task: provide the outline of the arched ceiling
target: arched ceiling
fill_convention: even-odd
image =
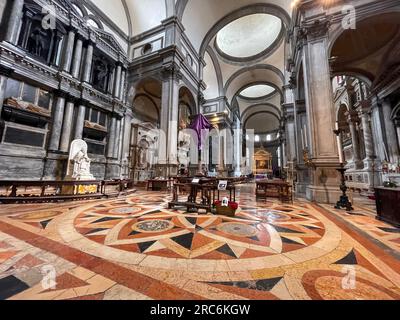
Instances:
[[[371,82],[379,82],[379,75],[387,69],[391,69],[390,60],[391,54],[398,55],[395,46],[398,45],[400,38],[400,13],[388,13],[374,16],[358,22],[355,30],[350,29],[343,31],[332,45],[331,52],[332,69],[335,74],[352,74],[366,78]]]
[[[174,0],[97,0],[91,0],[94,4],[110,18],[127,36],[135,36],[161,24],[161,21],[167,18],[167,16],[174,14],[174,10],[171,10],[174,4]]]
[[[279,130],[280,122],[278,118],[272,114],[264,111],[258,113],[254,113],[246,120],[245,124],[245,128],[248,129],[255,130],[253,131],[257,134],[272,132]]]
[[[207,86],[205,94],[205,99],[213,99],[225,96],[233,111],[238,114],[243,125],[258,132],[265,132],[279,129],[281,114],[282,88],[285,84],[285,35],[291,20],[291,0],[177,0],[176,12],[182,19],[186,34],[206,64],[203,79]],[[222,89],[215,86],[222,84]]]
[[[233,110],[240,116],[249,108],[255,112],[260,110],[251,107],[244,99],[240,98],[240,93],[247,88],[249,96],[254,95],[257,90],[261,92],[261,85],[268,86],[278,92],[272,97],[265,95],[256,103],[265,103],[265,110],[269,112],[267,104],[280,111],[282,99],[282,88],[285,84],[285,38],[286,32],[291,22],[291,0],[144,0],[90,0],[117,26],[128,36],[135,36],[160,25],[163,20],[176,14],[181,21],[185,29],[185,34],[195,49],[207,64],[204,70],[203,81],[208,85],[204,94],[207,99],[226,97]],[[261,125],[263,121],[252,121]],[[268,112],[263,117],[272,116]],[[260,86],[250,89],[249,86]]]

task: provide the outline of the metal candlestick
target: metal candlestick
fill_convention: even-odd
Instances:
[[[346,185],[345,173],[347,169],[345,168],[343,162],[340,169],[336,170],[339,171],[341,175],[341,181],[340,190],[342,191],[342,195],[337,203],[335,207],[335,209],[339,209],[346,208],[347,211],[353,211],[354,209],[351,202],[350,203],[349,198],[347,195],[347,191],[348,189]]]
[[[345,172],[348,170],[344,167],[344,165],[343,161],[342,163],[341,161],[340,168],[336,170],[341,174],[341,182],[340,189],[342,192],[340,199],[336,204],[335,209],[340,209],[344,208],[348,211],[353,211],[354,209],[351,202],[349,201],[349,197],[347,196],[347,192],[348,188],[346,184]],[[335,135],[339,137],[340,136],[342,131],[338,128],[339,129],[332,131],[336,134]],[[343,150],[338,151],[343,153]],[[340,158],[344,158],[343,156]]]

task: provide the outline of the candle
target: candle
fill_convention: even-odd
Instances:
[[[304,126],[304,135],[305,147],[308,148],[308,141],[307,128],[305,123]]]
[[[337,141],[339,157],[339,161],[341,164],[344,163],[343,149],[342,147],[341,134],[337,135]]]

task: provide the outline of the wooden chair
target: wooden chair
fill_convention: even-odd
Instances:
[[[289,185],[283,186],[281,187],[279,193],[279,197],[282,202],[285,202],[293,204],[293,192],[292,185],[288,184]]]

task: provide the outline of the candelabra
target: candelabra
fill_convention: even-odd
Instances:
[[[305,166],[308,167],[312,168],[316,166],[315,165],[310,157],[310,154],[308,148],[307,148],[303,150],[303,158]]]
[[[341,174],[341,182],[340,189],[342,192],[340,199],[336,204],[335,209],[340,209],[344,208],[348,211],[352,211],[354,210],[352,204],[349,200],[349,198],[347,195],[347,191],[348,189],[346,183],[345,173],[347,169],[345,168],[344,163],[343,149],[341,143],[341,135],[342,131],[338,127],[337,129],[333,131],[338,138],[338,145],[340,160],[340,168],[336,170]]]

